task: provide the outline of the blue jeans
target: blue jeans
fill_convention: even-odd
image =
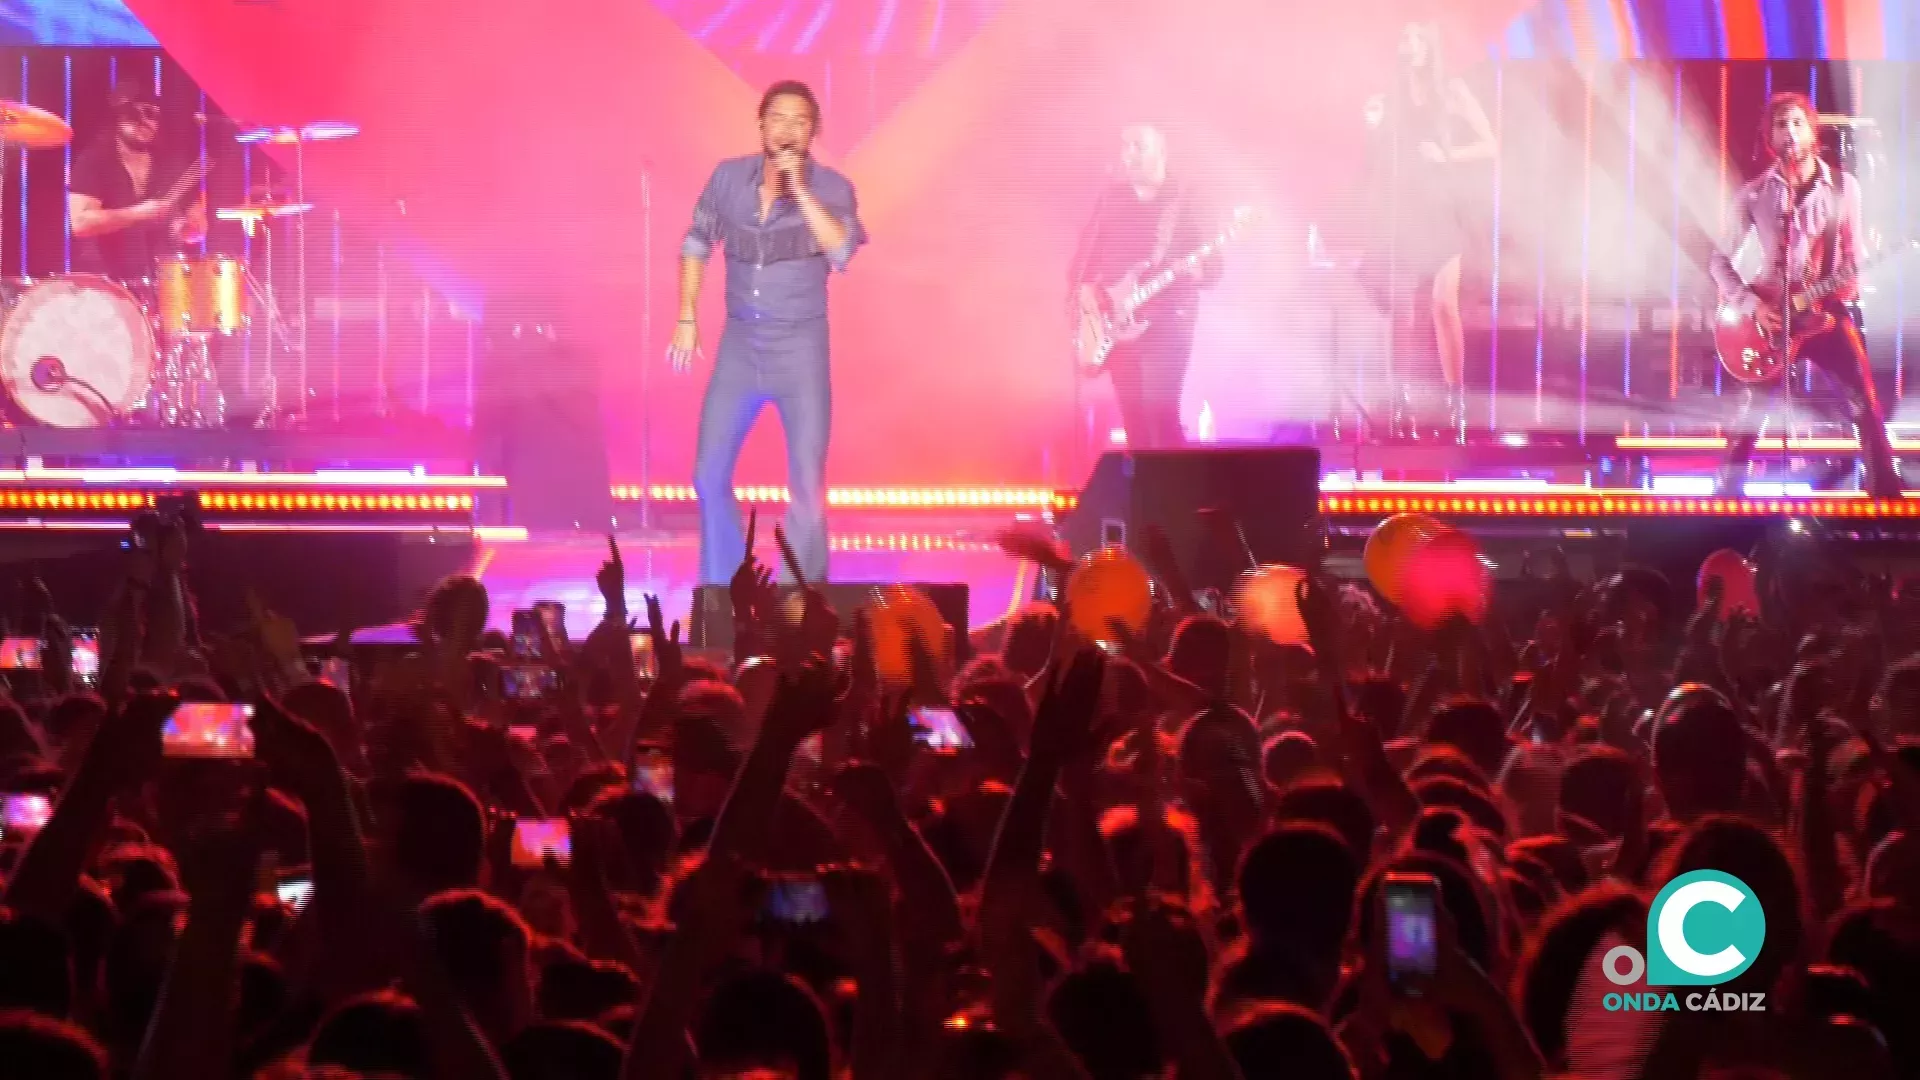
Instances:
[[[741,515],[734,493],[733,478],[741,447],[765,404],[772,403],[779,413],[788,445],[790,501],[783,528],[810,583],[825,581],[828,561],[824,473],[831,423],[830,369],[827,320],[823,318],[795,322],[727,320],[701,411],[693,481],[700,507],[700,581],[704,584],[726,584],[746,554]]]

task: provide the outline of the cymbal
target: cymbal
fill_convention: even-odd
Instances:
[[[307,203],[249,202],[236,207],[216,209],[215,216],[217,220],[242,221],[259,221],[271,218],[288,217],[307,213],[314,209],[313,204]]]
[[[266,143],[280,145],[288,145],[307,142],[333,141],[352,137],[359,134],[359,126],[342,122],[320,121],[297,127],[282,126],[260,128],[242,132],[236,136],[236,142],[243,144],[253,144]]]
[[[1859,117],[1843,114],[1821,114],[1818,119],[1820,125],[1825,126],[1877,127],[1877,121],[1871,117]]]
[[[0,141],[30,148],[49,148],[67,145],[72,140],[73,130],[64,120],[49,111],[16,101],[0,101]]]

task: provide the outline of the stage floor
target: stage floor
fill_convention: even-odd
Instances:
[[[994,621],[1014,607],[1016,588],[1024,596],[1033,581],[986,537],[966,529],[937,532],[848,532],[832,535],[829,574],[835,583],[885,583],[903,582],[961,583],[969,586],[969,617],[974,629]],[[490,625],[506,632],[512,612],[544,600],[564,603],[569,637],[582,640],[599,621],[602,604],[593,580],[607,552],[604,537],[535,535],[523,541],[485,544],[473,569],[491,595]],[[694,533],[624,534],[619,539],[627,569],[627,604],[633,616],[644,618],[646,594],[659,595],[667,617],[687,623],[698,576],[698,541]],[[779,566],[779,552],[768,543],[758,556],[770,566]]]

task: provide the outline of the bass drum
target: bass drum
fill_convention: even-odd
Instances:
[[[25,417],[57,429],[103,427],[129,411],[147,394],[156,354],[154,332],[146,312],[127,289],[109,279],[88,275],[70,275],[27,284],[16,293],[0,327],[0,384]]]

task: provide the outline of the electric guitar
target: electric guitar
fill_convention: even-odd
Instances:
[[[1920,247],[1920,238],[1888,246],[1860,264],[1851,272],[1831,274],[1793,291],[1783,306],[1778,282],[1756,281],[1750,285],[1761,301],[1753,314],[1743,314],[1735,304],[1722,304],[1716,315],[1713,333],[1715,348],[1720,363],[1729,376],[1746,384],[1768,384],[1788,370],[1806,342],[1834,329],[1840,314],[1826,301],[1867,269],[1904,252]],[[1792,313],[1786,332],[1769,333],[1760,326],[1759,313],[1779,314],[1784,310]]]
[[[1116,282],[1108,286],[1084,285],[1079,289],[1075,350],[1083,370],[1092,375],[1101,372],[1109,355],[1118,344],[1136,340],[1145,333],[1151,323],[1137,318],[1138,309],[1221,249],[1264,213],[1256,208],[1242,206],[1216,236],[1189,255],[1165,265],[1155,273],[1150,265],[1137,266]]]

